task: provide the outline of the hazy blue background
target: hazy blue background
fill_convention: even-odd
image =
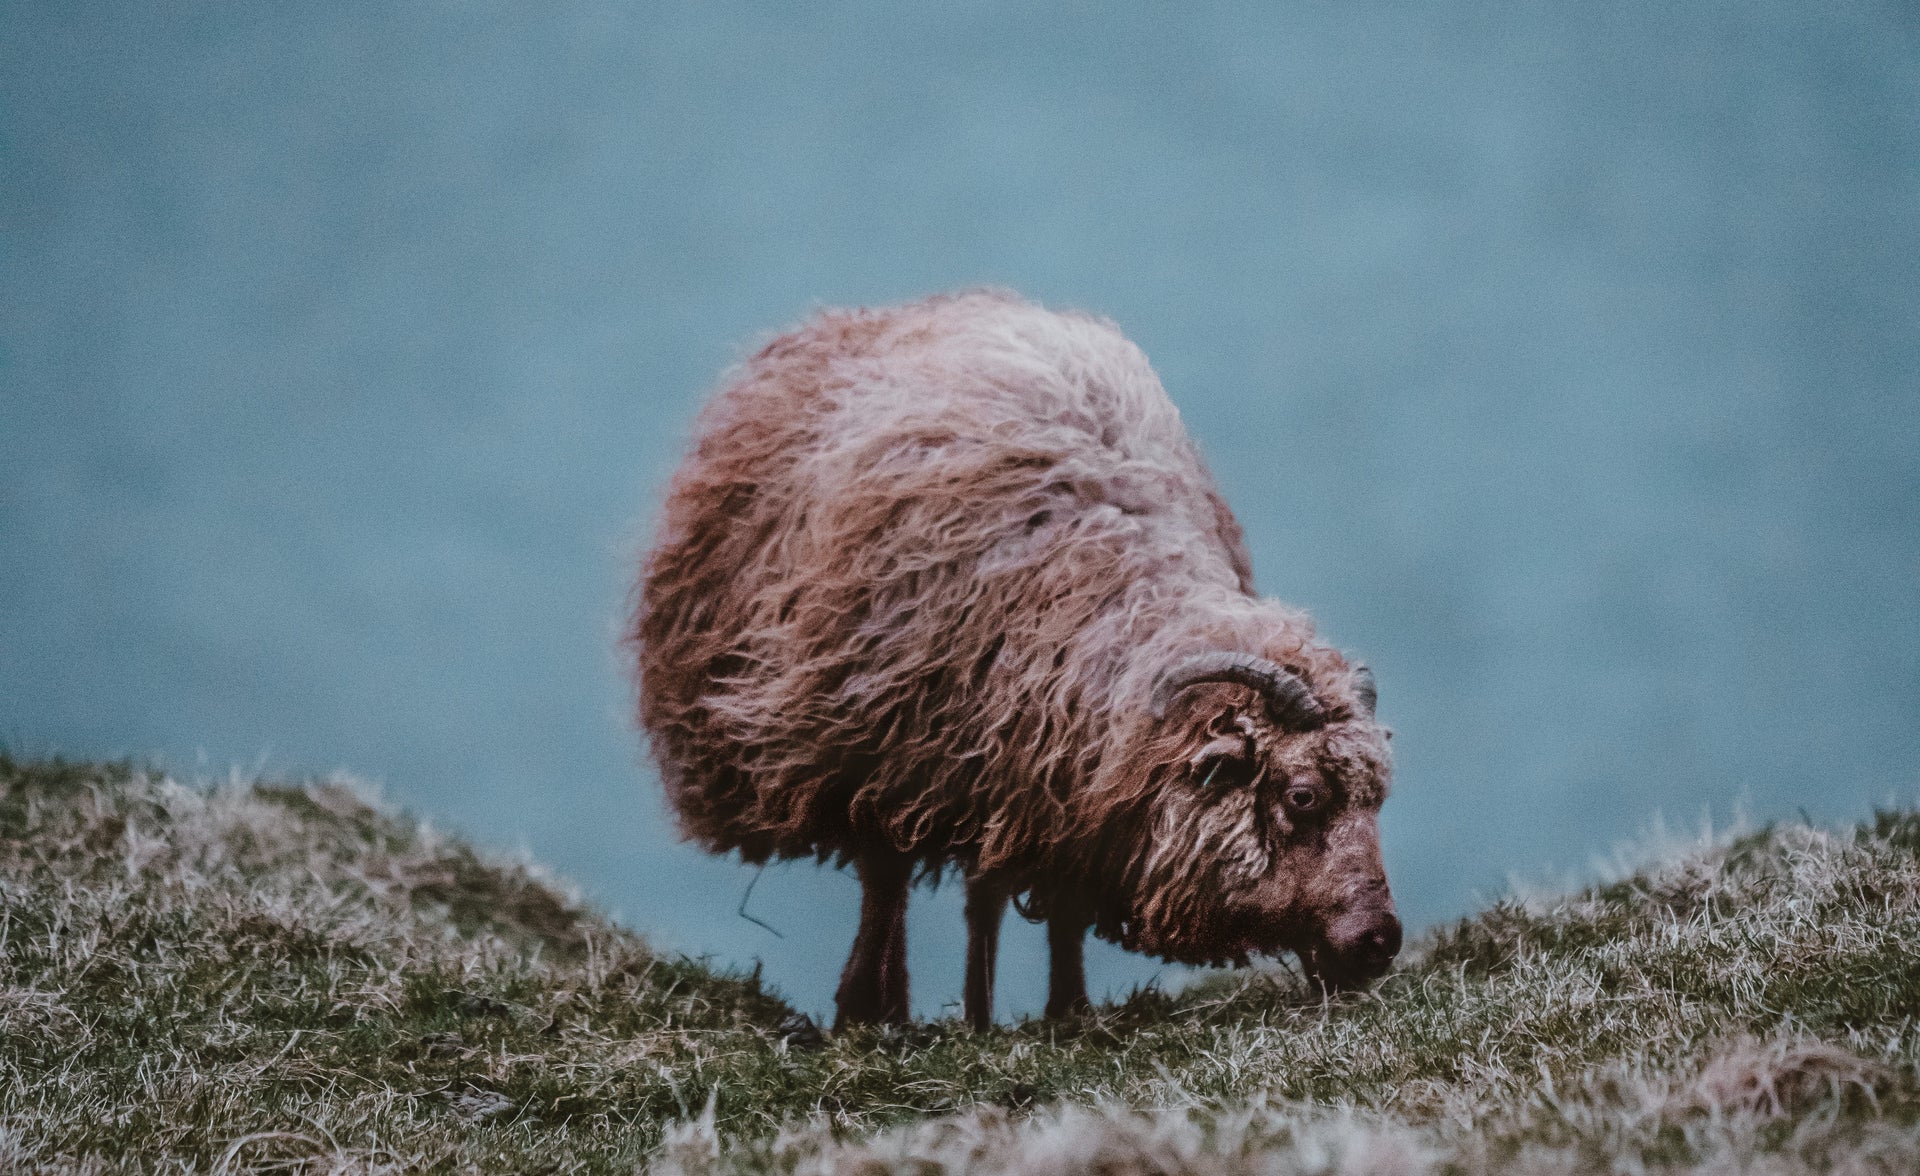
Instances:
[[[1386,824],[1395,889],[1414,925],[1464,911],[1520,873],[1579,866],[1661,813],[1689,825],[1703,812],[1851,819],[1920,782],[1920,10],[1907,3],[1204,5],[629,5],[571,0],[266,5],[0,2],[0,739],[17,754],[158,755],[182,770],[359,771],[417,810],[500,846],[525,845],[666,946],[751,962],[808,1009],[825,1010],[856,913],[851,879],[802,865],[769,872],[753,900],[780,940],[733,914],[750,871],[674,843],[628,710],[614,639],[633,559],[700,398],[744,346],[820,304],[885,302],[981,282],[1111,314],[1152,356],[1246,524],[1263,590],[1303,604],[1377,668],[1400,763]],[[915,1007],[933,1013],[959,996],[958,893],[915,899]],[[1041,994],[1038,934],[1012,927],[1002,1008],[1033,1009]],[[1103,949],[1095,983],[1125,987],[1156,967]]]

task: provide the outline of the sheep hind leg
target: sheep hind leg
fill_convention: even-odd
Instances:
[[[977,879],[968,879],[965,900],[965,916],[968,933],[968,944],[963,1001],[965,1021],[973,1030],[984,1031],[993,1024],[993,1002],[998,942],[1007,896],[998,888]]]
[[[856,1024],[904,1024],[910,1019],[905,926],[911,863],[904,858],[876,855],[856,858],[855,866],[862,888],[860,924],[836,994],[836,1032]]]
[[[1048,919],[1048,935],[1050,958],[1049,996],[1045,1009],[1047,1018],[1063,1018],[1083,1012],[1089,1008],[1084,967],[1084,942],[1088,921],[1069,912],[1057,911]]]

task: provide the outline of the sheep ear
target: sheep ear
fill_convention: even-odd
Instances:
[[[1250,722],[1245,714],[1233,707],[1224,707],[1206,724],[1208,733],[1215,736],[1237,736],[1247,734]]]
[[[1215,740],[1209,748],[1192,761],[1192,769],[1199,774],[1194,784],[1202,792],[1224,789],[1237,789],[1250,782],[1257,769],[1244,747],[1235,746],[1235,741],[1223,738]]]

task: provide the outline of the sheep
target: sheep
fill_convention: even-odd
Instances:
[[[1049,1017],[1085,1009],[1085,933],[1172,961],[1219,964],[1293,951],[1307,976],[1333,990],[1362,986],[1386,971],[1402,939],[1380,852],[1377,819],[1391,771],[1372,673],[1320,640],[1304,612],[1256,594],[1244,536],[1144,354],[1104,318],[1045,309],[1006,291],[973,290],[886,309],[825,310],[745,360],[702,412],[642,569],[626,640],[637,662],[638,710],[683,837],[752,863],[808,857],[854,867],[863,892],[858,929],[836,993],[836,1028],[909,1019],[904,919],[911,882],[952,868],[964,875],[968,944],[963,1011],[971,1026],[990,1025],[998,929],[1009,898],[1049,927]]]

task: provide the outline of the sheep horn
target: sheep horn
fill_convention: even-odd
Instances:
[[[1377,703],[1377,685],[1373,674],[1369,667],[1361,663],[1353,669],[1353,689],[1364,711],[1370,716],[1375,714]]]
[[[1252,688],[1264,696],[1270,715],[1283,729],[1301,731],[1316,729],[1325,722],[1325,713],[1302,678],[1267,659],[1244,653],[1218,651],[1191,655],[1167,671],[1156,684],[1151,699],[1151,713],[1156,719],[1163,718],[1172,699],[1190,687],[1210,682],[1228,682]]]

